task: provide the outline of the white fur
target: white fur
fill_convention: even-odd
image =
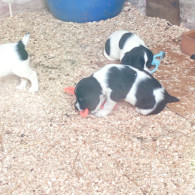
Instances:
[[[126,52],[127,52],[138,46],[142,45],[146,47],[146,46],[143,40],[135,34],[134,34],[129,38],[127,40],[122,50],[121,48],[120,50],[119,46],[119,42],[121,38],[125,33],[129,33],[130,32],[123,30],[119,30],[121,31],[116,31],[114,32],[109,36],[110,40],[110,46],[111,50],[110,51],[110,55],[108,56],[105,51],[105,48],[104,50],[104,54],[107,59],[112,60],[121,60]]]
[[[99,117],[104,117],[109,114],[110,114],[114,107],[115,107],[116,103],[115,101],[112,101],[109,97],[104,105],[103,109],[101,109],[96,112],[95,113],[96,116]]]
[[[98,105],[95,111],[93,111],[94,114],[99,117],[103,117],[109,114],[113,109],[117,102],[113,101],[110,99],[111,89],[107,86],[108,72],[111,67],[115,67],[119,68],[119,69],[123,67],[123,66],[116,64],[110,64],[105,66],[98,71],[93,74],[93,76],[97,79],[101,86],[103,90],[102,89],[103,96],[107,97],[106,98],[106,102],[103,108],[104,109],[99,109],[100,107],[100,105]],[[135,106],[136,104],[136,93],[137,87],[139,83],[140,82],[148,78],[150,78],[149,75],[144,72],[132,67],[130,68],[137,72],[137,77],[130,90],[127,95],[125,99],[125,101]],[[164,99],[164,88],[162,87],[163,88],[156,89],[152,92],[155,97],[156,102],[152,109],[140,109],[136,108],[136,111],[141,114],[144,115],[150,114],[156,107],[159,102]]]
[[[38,84],[37,73],[31,69],[30,64],[29,66],[30,61],[30,57],[27,57],[29,58],[25,60],[21,60],[17,52],[17,43],[9,43],[1,45],[0,46],[0,77],[3,77],[12,74],[14,74],[20,77],[21,78],[21,82],[19,86],[15,87],[18,89],[25,89],[26,87],[27,81],[28,79],[31,83],[31,88],[28,90],[31,92],[38,92]],[[22,41],[25,46],[26,46],[29,40],[29,34],[27,34],[23,37]]]
[[[144,53],[144,57],[145,61],[144,68],[145,71],[149,72],[150,70],[147,68],[146,63],[148,59],[147,55],[145,54],[147,53]]]
[[[137,77],[134,83],[131,88],[131,89],[127,95],[125,99],[125,101],[126,101],[132,104],[133,105],[135,105],[137,100],[136,101],[136,96],[135,96],[138,84],[139,84],[139,82],[147,78],[149,78],[149,76],[145,73],[141,71],[137,71],[137,70],[138,69],[131,67],[135,72],[136,70],[137,76]]]
[[[101,107],[106,100],[107,102],[106,96],[104,95],[100,95],[100,101],[95,110],[92,111],[92,115],[93,114],[97,113],[96,114],[101,110]]]
[[[160,89],[155,89],[153,92],[153,93],[155,97],[156,103],[152,109],[142,109],[136,108],[136,111],[141,114],[143,115],[147,115],[153,111],[156,107],[158,102],[161,102],[159,101],[163,100],[164,96],[164,88],[158,88]]]

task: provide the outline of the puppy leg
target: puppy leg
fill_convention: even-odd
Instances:
[[[34,71],[33,70],[29,78],[29,79],[31,82],[31,86],[29,90],[29,92],[38,92],[39,86],[38,87],[38,82],[37,73]]]
[[[107,99],[106,103],[104,105],[103,109],[100,110],[95,113],[96,116],[99,117],[104,117],[110,113],[111,113],[111,112],[115,106],[117,102],[114,101],[109,98],[110,99]]]
[[[25,90],[27,82],[27,80],[23,78],[20,78],[21,80],[20,86],[19,84],[16,88],[16,89],[23,90]]]
[[[28,66],[22,66],[18,69],[13,70],[13,73],[21,78],[29,80],[31,82],[31,86],[29,90],[29,92],[38,92],[38,87],[39,89],[38,84],[37,73],[34,71]],[[23,86],[24,82],[23,79],[21,82],[23,82],[22,84]]]

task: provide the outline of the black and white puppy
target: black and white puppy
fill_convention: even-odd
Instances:
[[[14,74],[20,77],[21,81],[20,85],[15,88],[20,89],[25,89],[26,87],[27,81],[28,79],[31,83],[31,88],[28,90],[31,92],[37,92],[39,87],[38,88],[38,84],[37,73],[36,72],[32,70],[29,64],[30,62],[30,58],[25,48],[29,40],[30,35],[26,34],[22,39],[22,40],[16,43],[9,43],[0,45],[0,77],[2,77],[6,76],[10,74]]]
[[[124,30],[119,30],[121,31],[116,31],[110,35],[105,44],[104,53],[105,57],[110,60],[120,60],[121,64],[130,65],[135,67],[141,70],[145,70],[148,71],[151,67],[152,62],[153,58],[153,52],[149,49],[147,47],[142,39],[135,34]]]
[[[89,77],[85,78],[78,82],[75,89],[76,100],[75,104],[75,108],[80,111],[84,110],[88,107],[89,112],[99,117],[103,117],[109,114],[115,106],[118,101],[124,100],[129,103],[136,107],[136,111],[144,115],[152,114],[156,114],[163,110],[167,103],[176,102],[180,100],[170,95],[155,78],[145,71],[141,71],[131,66],[126,65],[114,64],[110,64],[105,66],[95,73]],[[101,109],[101,105],[105,102],[103,109]]]

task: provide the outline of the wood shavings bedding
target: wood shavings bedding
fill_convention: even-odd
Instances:
[[[181,53],[179,46],[180,35],[189,29],[172,25],[165,20],[147,17],[141,14],[127,2],[121,14],[114,18],[104,21],[81,24],[63,22],[55,19],[48,11],[44,10],[40,12],[26,13],[7,18],[1,19],[0,44],[19,40],[27,32],[32,33],[27,49],[31,57],[31,65],[38,72],[40,90],[36,95],[23,91],[18,91],[14,88],[20,80],[16,76],[11,76],[0,79],[0,159],[0,194],[137,194],[193,194],[194,189],[193,182],[194,173],[191,164],[194,158],[192,154],[194,117],[193,103],[194,99],[193,86],[194,79],[192,61],[186,56]],[[139,35],[156,53],[163,49],[167,52],[166,58],[162,61],[159,70],[154,74],[171,94],[180,96],[181,102],[153,116],[142,116],[136,113],[135,109],[122,101],[111,114],[105,118],[97,118],[93,116],[84,119],[73,109],[74,97],[64,93],[64,87],[73,86],[83,77],[87,77],[102,66],[110,62],[104,58],[103,53],[104,43],[112,31],[126,29]]]

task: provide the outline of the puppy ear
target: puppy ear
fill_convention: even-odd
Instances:
[[[131,52],[126,52],[123,57],[121,61],[121,64],[126,65],[132,65],[132,56]]]
[[[146,63],[147,68],[150,69],[152,65],[153,57],[153,53],[150,49],[146,48],[145,47],[145,51],[148,59]]]
[[[129,51],[131,52],[126,52],[124,56],[121,61],[121,64],[128,65],[130,65],[138,69],[143,70],[144,68],[144,59],[142,55],[139,55],[139,56],[133,51]]]

